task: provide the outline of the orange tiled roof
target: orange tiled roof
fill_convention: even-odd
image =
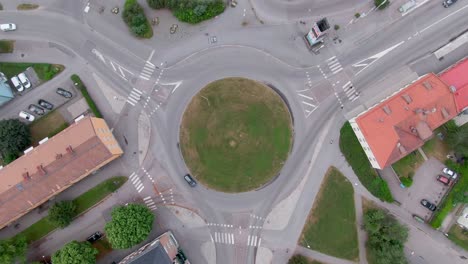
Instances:
[[[457,112],[455,101],[453,95],[450,91],[449,86],[443,82],[435,75],[431,73],[421,78],[412,84],[398,92],[389,98],[375,106],[356,118],[356,122],[364,136],[381,168],[386,167],[421,146],[432,135],[432,131],[449,120],[456,116]]]
[[[452,66],[440,74],[440,78],[449,86],[454,86],[456,90],[455,94],[455,99],[457,106],[458,112],[462,111],[468,107],[468,57],[467,57]]]

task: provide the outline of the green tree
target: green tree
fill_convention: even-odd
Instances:
[[[306,257],[297,254],[293,256],[289,259],[288,264],[308,264],[309,262]]]
[[[134,34],[139,37],[146,37],[148,38],[152,36],[152,31],[143,9],[136,0],[126,0],[122,14],[123,20]]]
[[[31,142],[31,136],[30,131],[28,126],[17,119],[9,119],[0,121],[0,154],[4,157],[14,157],[30,146]]]
[[[397,220],[394,217],[379,209],[371,209],[365,213],[363,221],[364,228],[368,234],[368,238],[367,243],[370,249],[370,253],[377,264],[407,264],[403,249],[404,249],[404,244],[407,240],[408,236],[408,229],[404,226],[399,224]]]
[[[146,206],[138,204],[130,204],[126,206],[120,206],[114,209],[111,214],[113,219],[105,225],[105,231],[108,239],[114,249],[126,249],[138,244],[147,238],[152,229],[152,225],[154,220],[154,216]]]
[[[26,259],[27,242],[25,236],[20,236],[4,240],[0,240],[0,263],[4,264],[15,263],[18,261],[25,263]]]
[[[91,245],[88,241],[82,242],[72,241],[53,254],[52,259],[52,263],[57,264],[92,264],[96,263],[96,255],[98,254],[98,250]]]
[[[154,9],[158,9],[165,8],[166,6],[166,1],[164,0],[147,0],[148,5],[152,8]]]
[[[468,156],[468,125],[464,125],[460,127],[457,126],[454,121],[449,121],[445,126],[447,132],[446,137],[446,141],[447,143],[455,152],[460,154],[464,156]]]
[[[390,1],[388,0],[374,0],[374,3],[376,7],[380,10],[381,10],[387,7],[390,3]]]
[[[57,225],[62,228],[63,228],[69,225],[72,221],[76,214],[76,203],[73,201],[63,201],[55,203],[50,209],[49,212],[48,220]]]

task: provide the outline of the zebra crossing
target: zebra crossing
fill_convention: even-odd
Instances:
[[[344,85],[342,87],[344,92],[347,98],[352,102],[358,99],[360,94],[354,87],[352,83],[349,81]]]
[[[248,235],[247,246],[258,247],[260,246],[261,242],[261,238],[258,236],[252,235]]]
[[[135,88],[134,87],[127,98],[126,102],[133,106],[135,106],[141,99],[142,91],[139,90]]]
[[[132,183],[136,189],[139,194],[144,188],[144,186],[143,184],[136,173],[134,171],[129,177]]]
[[[333,74],[336,74],[343,70],[342,66],[336,57],[337,56],[334,56],[326,60],[327,63],[330,70]]]
[[[155,210],[157,209],[156,205],[152,198],[150,196],[143,198],[143,199],[148,208],[154,211]]]
[[[139,77],[142,79],[147,80],[149,80],[151,77],[156,68],[156,66],[152,63],[150,61],[146,61],[145,65],[140,73]]]
[[[233,233],[215,232],[214,241],[216,243],[227,244],[231,244],[231,245],[235,244],[234,233]]]

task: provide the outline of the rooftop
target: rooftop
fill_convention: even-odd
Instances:
[[[468,206],[466,206],[463,211],[459,218],[457,219],[457,223],[464,228],[468,229]]]
[[[456,90],[455,95],[454,93],[458,112],[462,111],[468,107],[468,56],[447,69],[440,73],[440,79],[450,86],[454,86]]]
[[[0,216],[0,228],[10,223],[64,190],[88,175],[95,170],[121,155],[122,151],[110,132],[103,119],[95,118],[84,118],[42,144],[34,148],[0,170]]]
[[[123,259],[119,264],[172,264],[178,252],[179,247],[178,243],[173,235],[171,231],[167,231],[154,240],[146,244]]]
[[[423,145],[424,142],[432,136],[432,132],[438,127],[454,117],[457,113],[455,101],[448,85],[443,82],[435,75],[431,73],[422,77],[408,86],[400,90],[393,95],[363,113],[356,118],[356,122],[370,147],[380,167],[383,168],[389,165]]]

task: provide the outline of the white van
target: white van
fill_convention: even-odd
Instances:
[[[11,78],[11,81],[13,85],[18,91],[18,92],[22,92],[24,89],[23,85],[20,82],[17,76],[15,76]]]

